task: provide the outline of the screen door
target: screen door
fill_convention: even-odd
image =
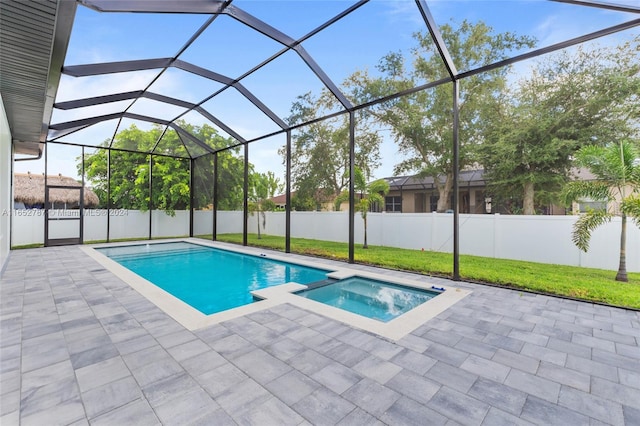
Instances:
[[[49,185],[45,187],[45,246],[49,246],[79,244],[83,244],[83,237],[82,233],[83,225],[83,188],[77,186]]]

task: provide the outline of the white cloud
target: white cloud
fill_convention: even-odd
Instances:
[[[413,25],[419,25],[424,27],[424,21],[415,2],[406,0],[392,0],[385,3],[387,10],[387,16],[393,20],[409,22]],[[430,2],[429,6],[431,6]]]
[[[61,79],[56,100],[58,102],[79,99],[143,89],[150,83],[158,71],[148,70],[141,71],[84,77],[75,77],[65,76]]]

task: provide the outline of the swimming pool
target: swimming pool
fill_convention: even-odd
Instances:
[[[383,322],[387,322],[432,299],[442,292],[431,291],[389,284],[390,283],[356,276],[329,284],[295,293],[299,296],[307,298],[357,314]]]
[[[388,273],[380,274],[374,268],[354,269],[344,264],[259,249],[197,239],[186,239],[147,242],[113,243],[78,247],[103,267],[187,329],[195,330],[273,308],[278,310],[281,305],[291,305],[330,319],[394,340],[398,340],[465,297],[471,292],[466,289],[454,288],[440,284],[437,289],[438,296],[416,306],[386,322],[297,295],[303,291],[318,288],[329,282],[338,282],[355,277],[369,279],[395,287],[432,291],[434,283],[427,279],[416,280],[407,274]],[[188,297],[179,295],[180,287],[174,293],[168,285],[166,291],[158,285],[164,276],[178,275],[179,284],[192,291],[201,286],[207,297],[212,296],[216,300],[208,302],[209,306],[202,307],[198,301],[190,302]],[[235,288],[229,287],[229,280],[244,275],[237,272],[256,260],[270,268],[253,270],[248,276],[245,283]],[[181,264],[174,260],[176,255],[186,250],[197,254],[181,270],[168,272],[164,269]],[[146,257],[156,257],[157,265],[146,272],[139,271],[136,264]],[[206,255],[225,254],[222,267],[211,261]],[[259,283],[261,276],[276,277],[269,283]],[[193,275],[197,270],[202,276]],[[209,282],[209,286],[200,285]]]
[[[187,242],[141,244],[95,249],[103,254],[206,315],[249,304],[253,301],[251,291],[291,282],[306,284],[323,280],[330,271],[256,256],[229,251]]]

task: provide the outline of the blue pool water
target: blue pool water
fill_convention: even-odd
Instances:
[[[326,275],[329,271],[307,267],[256,256],[242,254],[184,242],[176,242],[101,248],[97,250],[127,268],[205,314],[211,314],[251,303],[252,299],[250,291],[291,282],[306,284],[326,279]]]
[[[390,284],[384,282],[358,277],[352,277],[335,283],[303,291],[296,294],[316,301],[384,322],[388,322],[441,293]]]

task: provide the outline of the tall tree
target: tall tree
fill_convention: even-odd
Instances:
[[[327,202],[332,202],[348,186],[349,154],[349,117],[347,113],[339,116],[304,126],[294,133],[292,140],[292,175],[293,187],[300,206],[307,204],[309,199],[313,199],[318,207]],[[371,176],[372,171],[378,166],[380,161],[379,146],[381,139],[377,132],[372,130],[362,113],[356,113],[357,124],[355,135],[356,142],[355,161],[366,176]],[[298,97],[291,109],[291,116],[287,119],[291,124],[308,121],[335,109],[338,103],[333,95],[324,89],[319,97],[314,97],[309,93]],[[281,150],[281,155],[286,154]]]
[[[453,93],[451,85],[445,84],[410,95],[382,102],[369,110],[380,122],[390,127],[404,160],[395,166],[395,174],[409,173],[433,177],[439,194],[437,209],[440,213],[447,210],[453,183]],[[375,78],[362,71],[350,79],[353,95],[364,101],[375,99],[416,86],[425,82],[432,82],[446,77],[446,70],[430,36],[426,31],[413,34],[417,44],[411,51],[412,63],[407,65],[407,60],[401,52],[390,53],[383,58],[377,68],[384,76]],[[496,34],[493,29],[482,22],[472,23],[465,20],[457,29],[448,23],[440,27],[441,33],[453,61],[459,70],[469,70],[507,58],[511,51],[533,46],[536,42],[529,37],[506,33]],[[472,165],[476,161],[475,148],[481,139],[481,124],[485,116],[490,114],[497,101],[496,96],[505,86],[508,67],[502,67],[471,76],[462,80],[459,100],[460,134],[460,168]]]
[[[84,158],[86,177],[99,197],[101,207],[107,207],[107,188],[111,194],[110,204],[114,207],[146,211],[149,207],[149,153],[156,147],[154,152],[189,157],[187,150],[175,132],[166,132],[158,144],[164,128],[157,124],[147,131],[142,130],[134,125],[117,133],[111,147],[116,148],[142,151],[138,152],[120,151],[114,150],[111,154],[110,187],[107,178],[107,149],[100,149]],[[169,214],[189,207],[191,189],[190,184],[189,160],[158,155],[153,156],[152,202],[153,208],[164,210]],[[218,153],[219,201],[219,208],[239,209],[242,204],[243,161],[233,149]],[[195,126],[182,122],[181,126],[213,148],[221,148],[231,145],[232,141],[224,139],[209,125]],[[198,181],[212,181],[213,175],[206,175],[213,170],[213,155],[207,155],[201,160],[211,164],[197,168],[196,173],[204,174],[197,177]],[[213,201],[209,191],[195,191],[196,206],[207,205]],[[78,172],[82,171],[82,164],[78,163]],[[107,140],[101,146],[107,146]]]
[[[485,120],[485,137],[480,149],[479,161],[485,168],[490,190],[497,198],[514,198],[521,205],[523,214],[534,214],[536,205],[545,202],[550,204],[570,175],[573,153],[582,146],[630,137],[638,132],[640,80],[640,63],[636,62],[640,37],[615,49],[605,48],[587,50],[578,49],[573,53],[565,52],[549,57],[537,64],[529,76],[519,81],[517,88],[505,92],[493,115]]]
[[[583,251],[587,252],[592,231],[601,225],[610,221],[615,216],[621,216],[621,226],[619,260],[619,267],[615,280],[628,282],[626,267],[626,248],[627,216],[631,217],[635,222],[640,227],[640,166],[638,152],[630,141],[622,141],[618,144],[609,144],[605,146],[589,146],[581,148],[576,154],[576,161],[577,165],[588,168],[598,179],[594,181],[572,181],[567,185],[566,194],[567,201],[571,201],[587,199],[607,202],[607,208],[602,210],[590,210],[581,216],[575,224],[572,236],[574,244]],[[620,204],[618,209],[615,204]]]

